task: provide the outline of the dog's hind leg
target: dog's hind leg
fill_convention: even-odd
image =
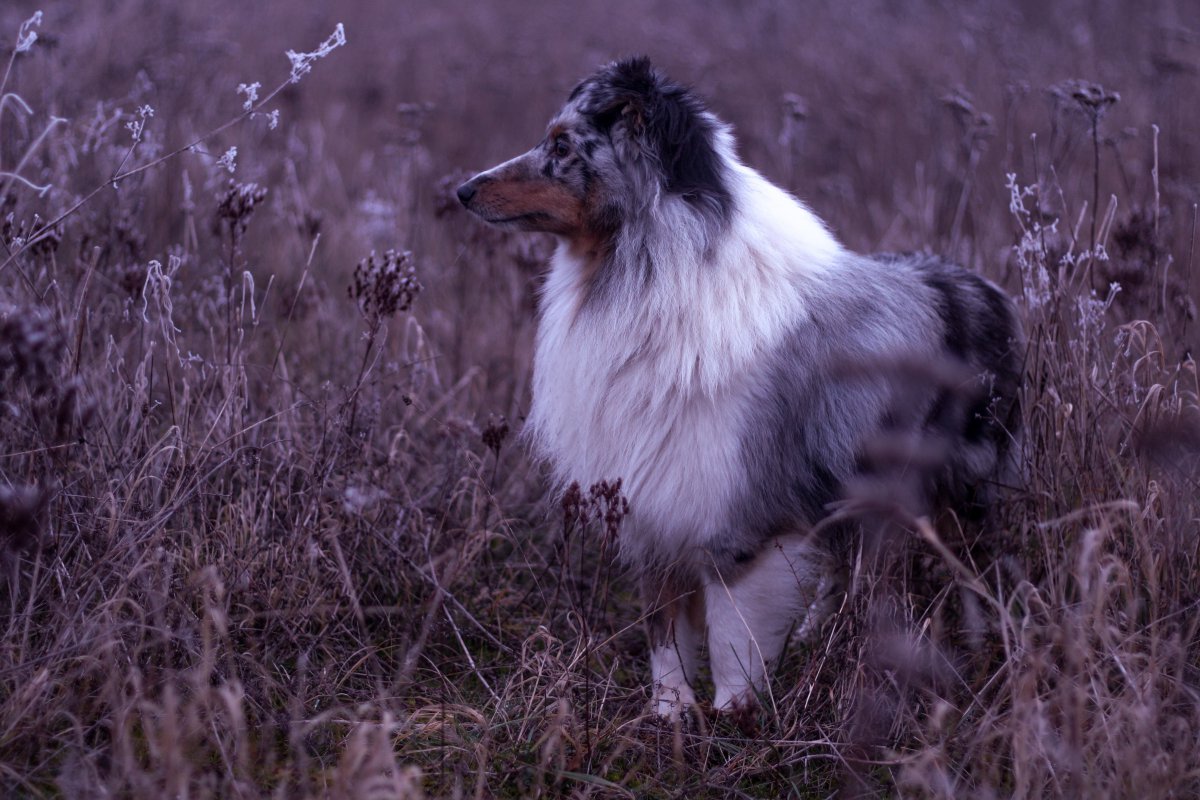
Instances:
[[[807,536],[797,534],[773,538],[754,560],[724,574],[715,571],[705,584],[709,655],[715,687],[714,706],[718,711],[734,711],[753,706],[757,701],[757,694],[766,688],[768,675],[782,652],[794,623],[801,618],[805,627],[816,626],[831,606],[830,599],[837,592],[838,582],[831,558],[824,548]]]
[[[664,572],[654,571],[642,577],[641,588],[650,643],[650,662],[652,682],[652,707],[660,716],[676,719],[685,708],[696,703],[693,687],[704,630],[704,596],[701,583],[675,570]]]

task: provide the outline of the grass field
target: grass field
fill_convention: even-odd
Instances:
[[[123,798],[712,797],[1198,797],[1200,790],[1200,392],[1196,368],[1197,204],[1200,199],[1200,18],[1190,2],[768,2],[454,3],[49,2],[7,1],[0,9],[0,787],[3,797]],[[529,148],[575,82],[604,60],[645,51],[737,127],[743,159],[805,200],[850,247],[863,251],[932,249],[987,274],[1017,296],[1028,334],[1021,476],[983,530],[872,513],[844,609],[811,642],[789,650],[753,727],[702,714],[680,728],[647,716],[646,655],[632,581],[614,564],[604,496],[563,506],[516,438],[528,397],[537,279],[552,242],[485,228],[458,208],[451,191],[462,176]]]

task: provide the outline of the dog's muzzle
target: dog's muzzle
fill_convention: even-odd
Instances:
[[[467,206],[476,193],[478,186],[475,180],[473,179],[464,183],[457,188],[456,194],[461,204]]]

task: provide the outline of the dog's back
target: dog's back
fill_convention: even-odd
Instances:
[[[1009,299],[996,286],[961,268],[927,255],[863,257],[847,253],[823,285],[822,297],[811,302],[812,316],[794,326],[785,344],[768,357],[770,365],[758,389],[754,412],[747,422],[743,449],[753,491],[744,495],[736,517],[762,537],[794,520],[820,521],[829,503],[838,499],[847,481],[860,474],[889,468],[889,451],[920,455],[925,463],[909,465],[911,472],[927,471],[924,499],[931,503],[962,502],[969,496],[980,503],[983,488],[1005,468],[1016,432],[1015,404],[1020,372],[1021,332]]]

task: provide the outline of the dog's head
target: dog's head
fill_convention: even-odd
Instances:
[[[573,89],[563,110],[550,122],[545,137],[530,151],[478,175],[458,187],[457,194],[463,205],[486,221],[532,231],[548,232],[570,239],[610,240],[628,221],[650,211],[655,202],[676,198],[707,219],[723,221],[730,213],[731,199],[724,162],[732,146],[724,127],[689,90],[664,78],[643,56],[607,65]]]

